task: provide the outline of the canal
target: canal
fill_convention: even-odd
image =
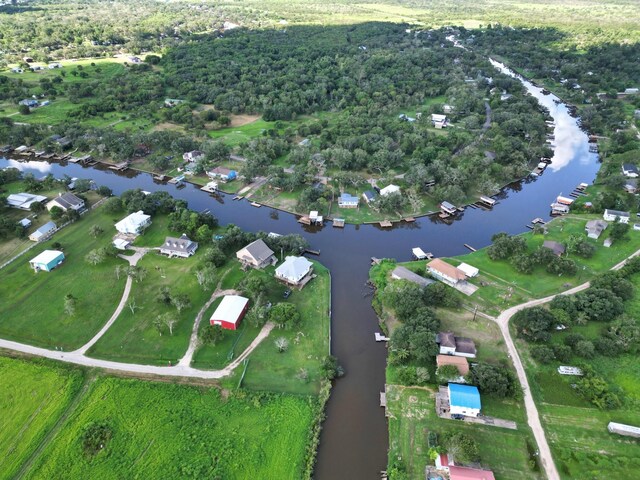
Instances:
[[[388,444],[386,419],[379,405],[379,393],[385,387],[386,346],[374,341],[374,332],[378,331],[377,318],[371,306],[370,292],[366,285],[371,257],[391,257],[403,261],[410,260],[411,248],[419,247],[438,256],[466,254],[465,243],[478,248],[489,245],[492,234],[502,231],[512,234],[521,233],[534,217],[548,218],[551,202],[561,193],[569,194],[580,182],[592,183],[599,168],[598,155],[589,152],[588,139],[567,107],[556,96],[543,94],[541,89],[522,78],[518,77],[530,93],[549,111],[555,122],[554,154],[552,162],[541,177],[527,179],[511,184],[494,197],[499,201],[491,211],[468,208],[451,223],[443,223],[434,217],[424,217],[411,224],[400,224],[391,229],[381,229],[373,225],[361,226],[348,225],[343,229],[334,228],[329,224],[320,229],[310,229],[299,224],[294,216],[265,207],[255,209],[246,200],[232,201],[232,196],[225,195],[217,199],[189,184],[181,189],[154,181],[151,175],[137,172],[116,173],[98,168],[42,162],[20,162],[0,158],[0,167],[12,166],[40,177],[47,174],[93,179],[98,185],[107,185],[117,194],[129,189],[138,188],[149,191],[163,190],[178,198],[188,201],[190,208],[197,210],[209,209],[223,224],[233,223],[246,230],[303,234],[314,249],[321,251],[320,261],[332,271],[332,352],[338,357],[346,375],[336,382],[327,408],[314,477],[319,480],[367,480],[379,478],[380,471],[386,469]],[[516,76],[502,64],[492,61],[496,68],[509,75]]]

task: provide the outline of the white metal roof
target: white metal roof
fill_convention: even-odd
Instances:
[[[30,259],[30,263],[47,264],[52,261],[57,259],[62,253],[61,251],[53,250],[45,250],[31,260]]]
[[[479,270],[477,268],[472,266],[465,263],[461,263],[457,268],[463,271],[467,277],[474,277],[479,274]]]
[[[417,247],[411,249],[414,256],[418,259],[422,259],[426,258],[426,254],[421,248]]]
[[[275,273],[277,277],[284,278],[296,282],[302,279],[309,271],[313,264],[309,260],[304,257],[287,256],[284,262],[276,269]]]
[[[150,218],[150,216],[145,214],[142,210],[131,214],[120,221],[115,225],[117,230],[123,233],[137,233],[139,228],[147,222]]]
[[[218,321],[223,321],[236,324],[242,312],[249,301],[247,298],[235,295],[226,295],[211,317],[211,320]]]
[[[382,196],[386,196],[393,193],[398,192],[400,191],[400,187],[396,185],[391,184],[381,189],[380,194]]]

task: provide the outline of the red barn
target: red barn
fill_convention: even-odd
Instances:
[[[223,329],[236,330],[242,319],[248,310],[249,300],[244,297],[233,295],[226,295],[211,317],[210,322],[211,325],[220,325]]]

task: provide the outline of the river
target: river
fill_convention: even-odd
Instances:
[[[412,247],[419,247],[438,256],[449,256],[468,253],[463,244],[467,243],[477,248],[487,246],[493,234],[502,231],[512,234],[521,233],[534,217],[548,218],[551,202],[562,192],[568,194],[581,182],[592,183],[599,168],[598,155],[589,152],[587,135],[579,128],[577,119],[571,116],[567,107],[554,95],[543,95],[542,89],[517,76],[533,96],[548,109],[555,122],[555,153],[544,175],[511,184],[494,197],[499,201],[491,211],[468,208],[450,224],[443,223],[432,217],[424,217],[411,224],[400,224],[391,229],[381,229],[373,225],[361,226],[348,225],[343,229],[334,228],[329,224],[320,229],[312,229],[300,225],[294,216],[265,207],[255,209],[246,200],[232,201],[232,195],[223,195],[219,201],[190,184],[181,189],[155,182],[150,174],[131,172],[123,175],[97,168],[32,161],[23,163],[0,158],[0,167],[12,166],[40,177],[49,173],[59,177],[66,174],[72,177],[93,179],[98,185],[107,185],[117,194],[134,187],[149,191],[165,190],[175,197],[187,200],[191,208],[197,210],[209,209],[224,224],[233,223],[246,230],[285,233],[302,233],[314,249],[321,250],[320,261],[332,271],[332,352],[338,357],[346,375],[337,381],[327,406],[327,416],[321,438],[315,475],[316,480],[370,480],[380,477],[380,471],[386,469],[388,441],[387,425],[383,410],[379,407],[379,392],[384,390],[386,355],[385,345],[374,342],[374,332],[379,330],[366,285],[371,257],[391,257],[403,261],[410,260]],[[516,75],[502,64],[492,61],[496,68],[512,76]]]

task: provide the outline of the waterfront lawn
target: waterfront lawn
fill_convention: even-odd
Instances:
[[[0,479],[14,478],[23,463],[31,456],[45,436],[58,420],[82,384],[80,371],[58,368],[50,364],[0,357],[0,409],[3,413],[0,431],[0,455],[2,467],[0,471]]]
[[[243,479],[263,478],[296,479],[302,478],[312,422],[315,411],[315,400],[303,397],[260,393],[248,395],[245,391],[221,392],[217,389],[105,377],[96,381],[88,395],[70,417],[58,434],[37,459],[25,477],[30,479],[47,478],[210,478]],[[81,439],[86,428],[93,423],[106,424],[112,435],[103,449],[93,456],[84,453]]]
[[[592,258],[586,259],[573,255],[568,256],[578,265],[578,273],[574,276],[560,276],[548,274],[541,265],[530,274],[522,274],[516,271],[508,261],[494,261],[489,258],[486,248],[473,253],[449,259],[454,266],[464,262],[479,268],[480,274],[470,281],[481,287],[469,300],[487,307],[490,314],[513,305],[518,304],[533,298],[539,298],[564,291],[588,281],[597,274],[607,270],[626,258],[640,248],[640,233],[631,229],[626,240],[614,242],[610,248],[604,248],[603,243],[609,233],[609,229],[597,240],[587,240],[596,246],[596,252]],[[531,253],[546,240],[554,240],[564,244],[570,235],[576,234],[586,237],[584,227],[587,221],[602,216],[592,215],[572,215],[558,218],[547,224],[548,233],[544,235],[535,235],[531,232],[523,234]]]
[[[128,303],[114,324],[89,352],[89,356],[118,361],[159,365],[167,365],[170,361],[174,364],[186,351],[193,324],[198,312],[210,297],[214,287],[204,290],[198,285],[195,272],[201,261],[200,251],[190,258],[169,258],[151,250],[137,264],[147,270],[147,276],[139,283],[133,283]],[[172,294],[187,294],[192,305],[179,313],[174,306],[161,304],[157,298],[163,286],[167,286]],[[159,316],[167,313],[173,314],[178,321],[171,336],[167,327],[163,326],[160,333],[153,323]],[[136,306],[133,311],[129,307],[133,302]]]
[[[330,279],[329,270],[314,260],[314,272],[317,276],[300,291],[294,289],[287,301],[296,305],[301,315],[301,323],[297,328],[286,330],[274,329],[267,339],[265,339],[249,357],[249,363],[242,386],[252,390],[261,390],[280,391],[301,394],[316,394],[319,390],[322,377],[320,368],[323,360],[329,353],[330,317]],[[289,348],[284,354],[277,351],[273,341],[279,337],[285,337],[289,342]],[[300,374],[306,371],[306,380]]]
[[[108,246],[111,242],[114,219],[99,208],[84,215],[81,219],[59,231],[49,240],[37,246],[0,271],[0,337],[49,348],[60,347],[66,350],[72,350],[79,347],[91,338],[109,318],[117,306],[123,292],[125,278],[116,279],[114,273],[115,266],[125,262],[119,258],[109,257],[101,264],[93,266],[84,261],[87,253],[94,249]],[[51,272],[34,272],[27,262],[46,249],[52,249],[53,242],[59,242],[66,257],[64,263]],[[64,298],[69,293],[77,299],[75,315],[70,317],[64,313]],[[88,234],[91,225],[99,225],[105,233],[95,238]]]
[[[529,450],[526,442],[532,442],[530,432],[525,421],[518,422],[518,430],[512,430],[438,418],[435,412],[434,389],[419,387],[404,387],[396,385],[387,385],[387,413],[389,417],[389,465],[396,463],[405,465],[408,479],[424,480],[425,466],[432,463],[429,459],[428,432],[433,431],[440,435],[447,431],[461,431],[475,439],[479,447],[482,466],[494,471],[497,480],[526,479],[542,479],[541,473],[531,470]]]

